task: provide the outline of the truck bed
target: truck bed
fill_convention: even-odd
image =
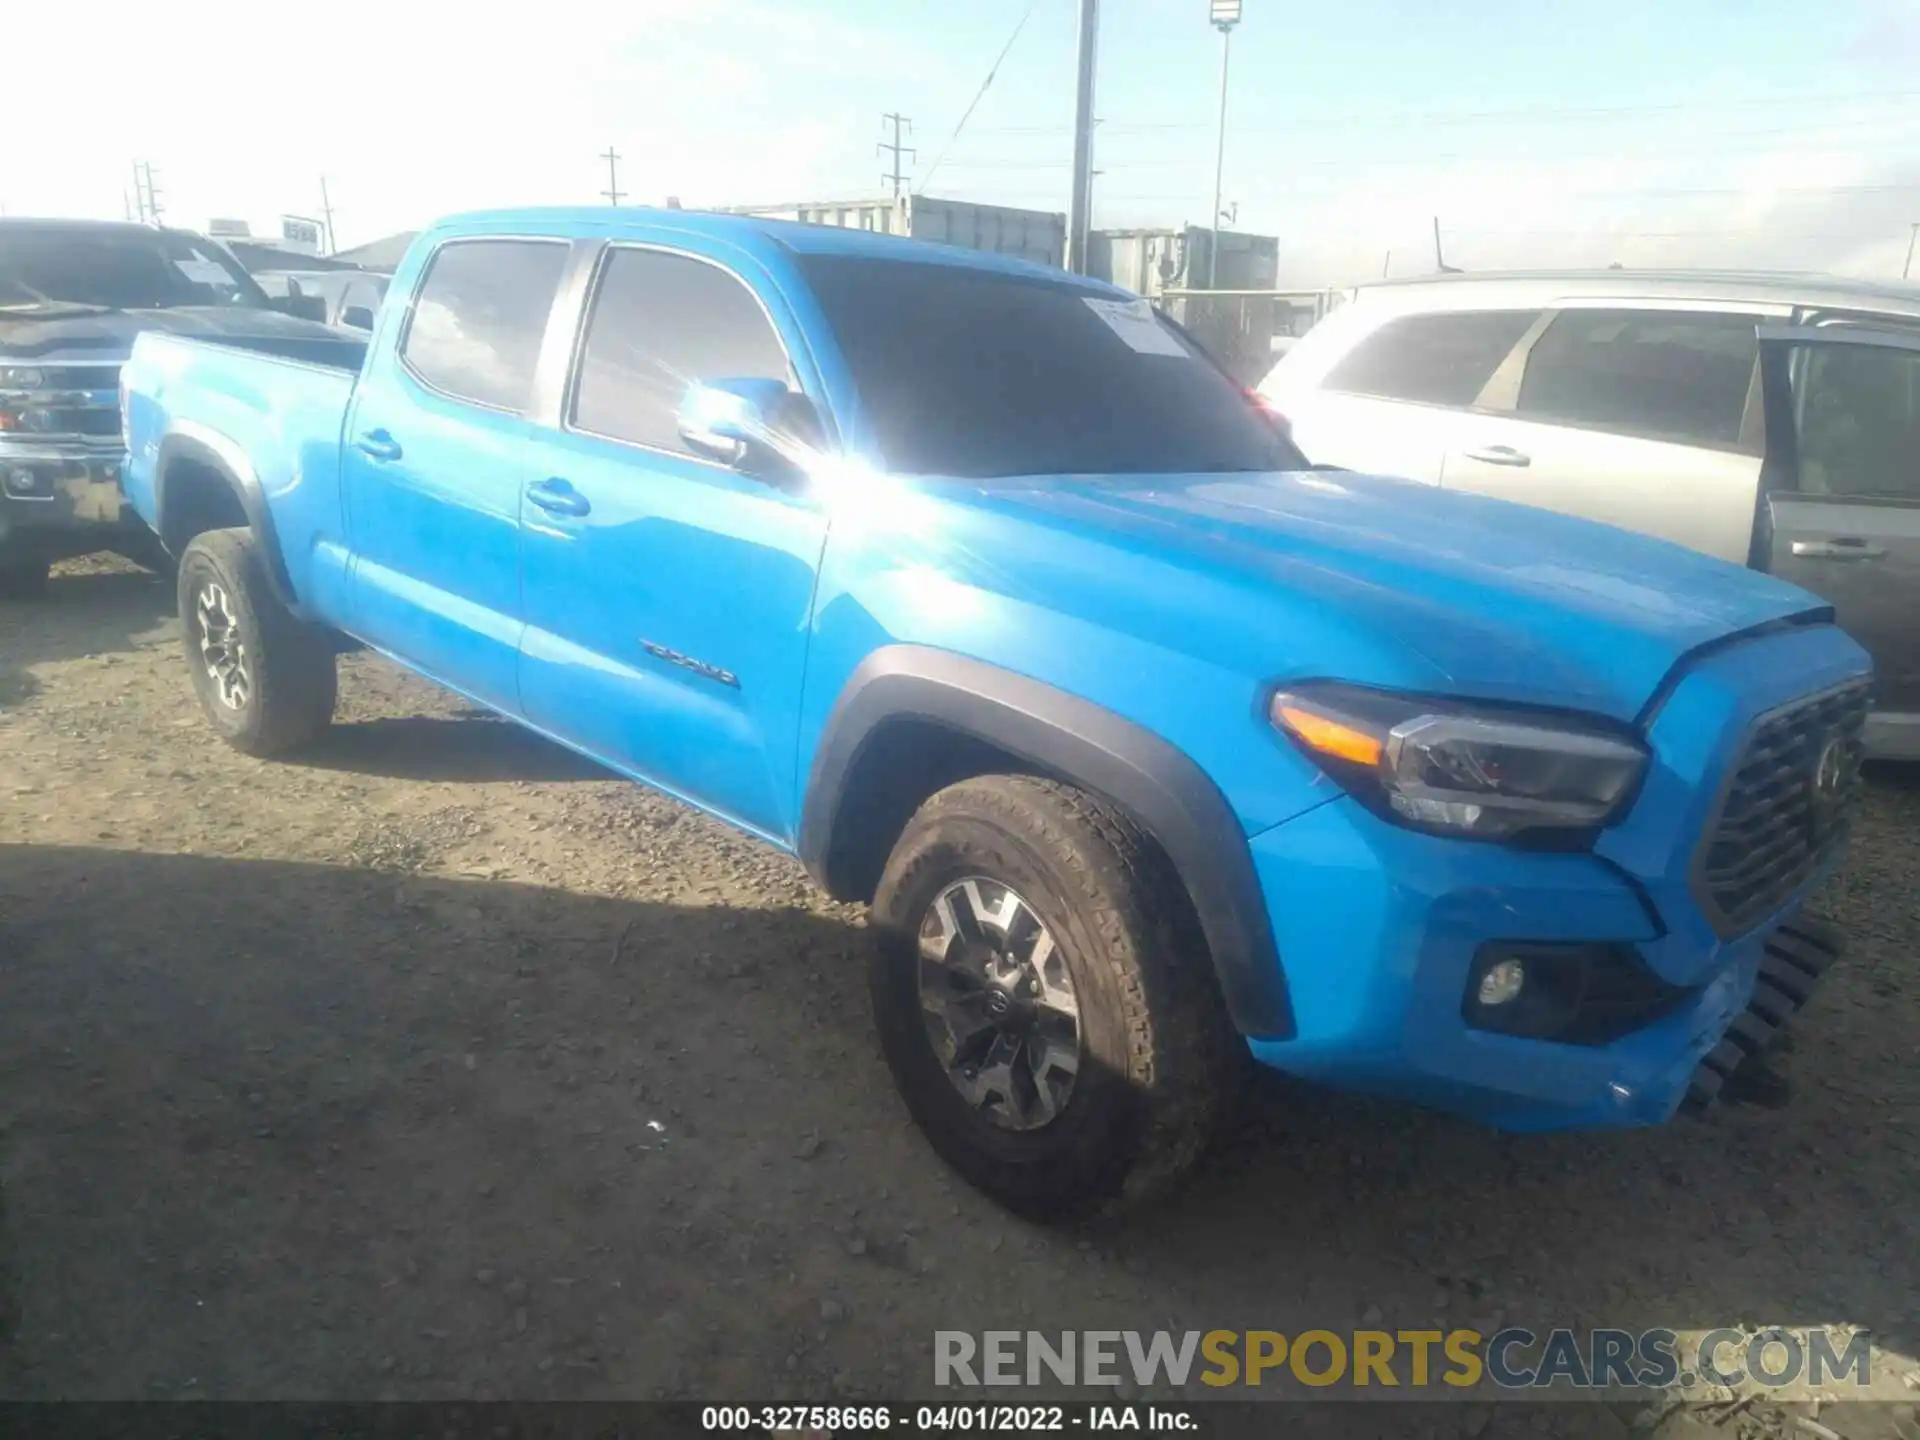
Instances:
[[[340,490],[341,433],[367,346],[354,338],[313,341],[282,337],[229,344],[148,332],[139,337],[123,375],[129,456],[123,484],[129,505],[166,540],[165,501],[156,484],[166,459],[197,451],[239,473],[285,542],[281,559],[297,602],[333,596],[344,582],[346,558]]]

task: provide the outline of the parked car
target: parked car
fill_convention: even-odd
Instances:
[[[291,346],[333,333],[290,315],[313,312],[318,302],[270,299],[221,246],[191,232],[88,221],[0,219],[0,599],[37,595],[56,559],[113,549],[147,564],[162,559],[148,529],[123,508],[119,481],[124,456],[118,388],[120,368],[140,330],[152,328],[225,337],[246,343]]]
[[[971,1181],[1023,1212],[1065,1214],[1155,1193],[1193,1161],[1246,1060],[1523,1129],[1653,1124],[1714,1091],[1803,999],[1838,939],[1801,910],[1838,855],[1854,791],[1870,664],[1817,599],[1786,583],[1605,526],[1395,480],[1312,470],[1247,394],[1136,297],[1047,267],[867,233],[729,216],[599,209],[466,216],[423,233],[397,274],[361,367],[299,364],[172,335],[143,335],[126,375],[130,498],[176,554],[191,684],[212,727],[247,754],[279,755],[316,740],[334,712],[336,650],[359,642],[799,857],[829,894],[873,906],[875,1021],[900,1092],[937,1150]]]
[[[1920,760],[1920,398],[1920,288],[1812,276],[1610,271],[1543,275],[1460,275],[1365,286],[1289,352],[1258,388],[1313,459],[1560,510],[1641,531],[1794,581],[1835,604],[1841,623],[1875,655],[1880,689],[1866,740],[1873,755]]]
[[[364,331],[371,330],[374,316],[391,280],[388,275],[347,270],[257,272],[254,277],[269,295],[308,296],[322,301],[318,318],[333,326]]]

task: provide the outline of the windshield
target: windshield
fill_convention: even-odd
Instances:
[[[14,307],[57,304],[126,309],[214,306],[264,307],[267,299],[250,277],[218,246],[194,236],[173,232],[77,227],[72,229],[0,226],[0,306]]]
[[[978,478],[1059,474],[1173,473],[1306,469],[1300,454],[1230,378],[1140,302],[1115,301],[1108,293],[1074,284],[949,265],[815,254],[800,262],[839,342],[888,468],[898,473]]]

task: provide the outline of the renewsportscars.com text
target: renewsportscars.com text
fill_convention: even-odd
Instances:
[[[1553,1329],[1542,1333],[1511,1326],[1487,1336],[1473,1330],[1239,1331],[935,1332],[934,1383],[942,1387],[1053,1385],[1105,1387],[1121,1384],[1184,1386],[1192,1379],[1211,1387],[1350,1387],[1467,1389],[1488,1381],[1504,1389],[1664,1389],[1701,1385],[1867,1389],[1871,1382],[1871,1342],[1864,1332],[1841,1333],[1824,1329],[1718,1330],[1706,1333],[1688,1354],[1675,1330]]]

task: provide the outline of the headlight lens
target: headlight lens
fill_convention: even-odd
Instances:
[[[1646,751],[1628,735],[1591,723],[1330,684],[1312,684],[1276,692],[1269,705],[1270,720],[1352,794],[1388,817],[1411,828],[1472,838],[1562,848],[1584,844],[1627,805],[1646,766]]]
[[[0,388],[28,390],[38,388],[43,382],[43,375],[41,369],[30,367],[0,367]]]

